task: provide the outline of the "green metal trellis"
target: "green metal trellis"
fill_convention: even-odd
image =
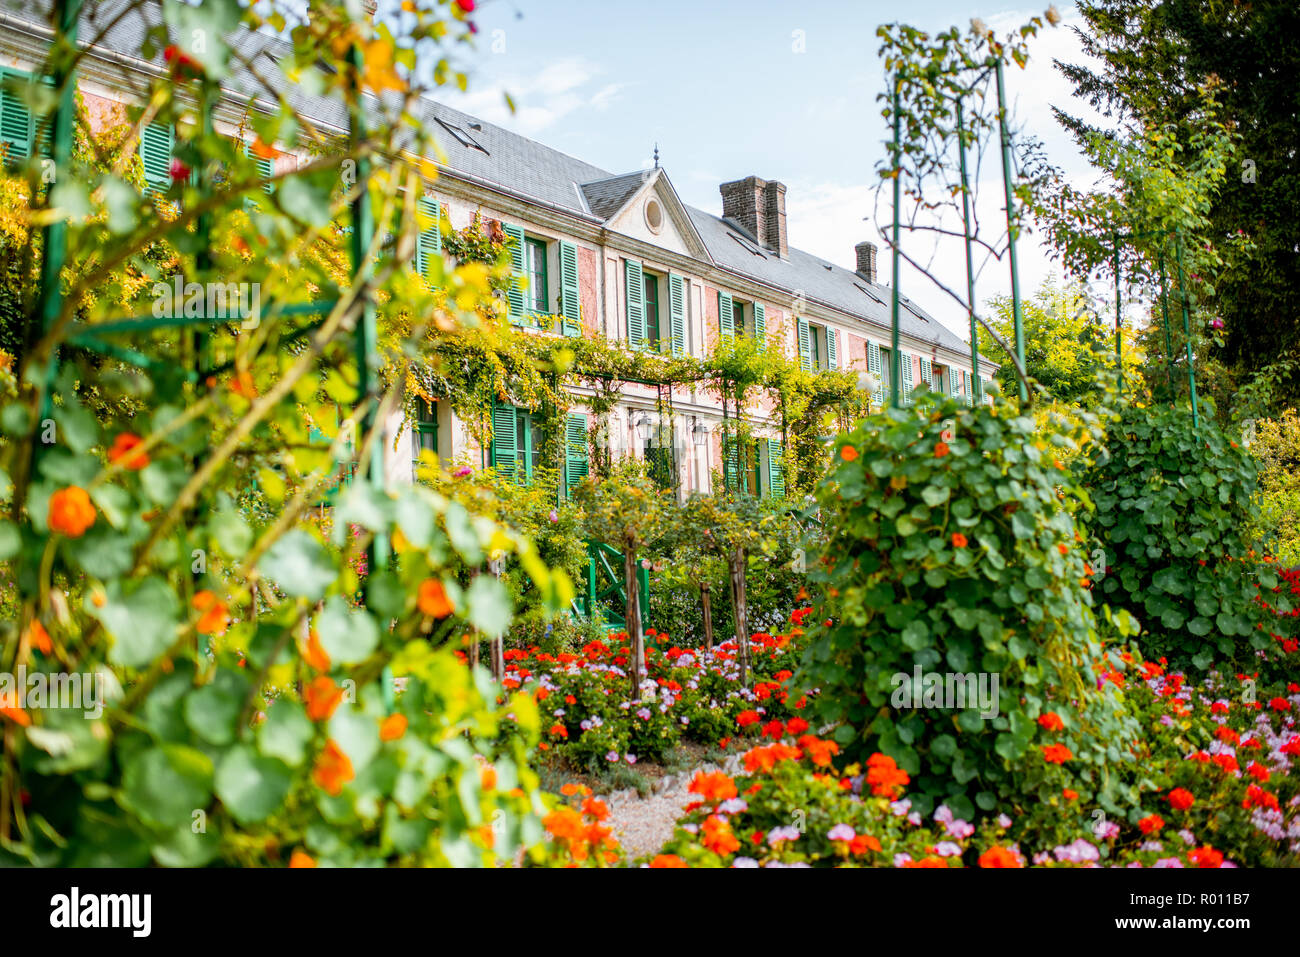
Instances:
[[[108,335],[142,333],[164,328],[188,329],[193,332],[194,367],[182,375],[191,384],[228,371],[234,363],[206,367],[208,331],[229,321],[225,316],[156,318],[151,315],[134,315],[76,327],[67,342],[144,368],[157,368],[162,364],[134,349],[102,341]],[[365,403],[359,434],[368,435],[377,416],[379,356],[374,301],[367,290],[353,335],[358,374],[358,403]],[[60,277],[67,258],[67,224],[60,219],[44,227],[43,258],[37,296],[36,314],[42,335],[47,333],[63,308]],[[364,151],[357,160],[356,194],[349,208],[353,288],[368,281],[373,265],[366,257],[375,231],[367,187],[371,163]],[[55,58],[48,77],[60,95],[47,121],[52,131],[52,157],[57,169],[67,169],[71,158],[76,70],[62,66],[69,59],[66,52]],[[363,62],[361,51],[353,45],[348,54],[354,82],[349,94],[349,142],[354,145],[367,137],[359,75]],[[61,42],[75,50],[81,0],[56,0],[53,6],[56,46]],[[323,316],[338,306],[337,301],[268,305],[262,317]],[[384,484],[381,443],[371,442],[368,458],[358,464],[359,479],[379,488]],[[211,216],[205,212],[196,219],[200,242],[195,266],[202,276],[211,270],[210,241]],[[212,111],[218,90],[210,80],[202,79],[197,101],[203,133],[212,132]],[[57,368],[57,353],[52,353],[43,371],[41,407],[48,411]],[[370,568],[384,568],[388,559],[388,542],[379,534],[370,542]],[[200,164],[196,183],[201,196],[208,197],[211,186],[206,164]],[[302,338],[321,326],[320,318],[289,334],[289,340]]]
[[[994,71],[1003,184],[1005,196],[1015,355],[1022,370],[1025,365],[1023,306],[1020,288],[1016,244],[1017,220],[1012,179],[1013,154],[1006,102],[1004,63],[1000,55],[987,58],[981,68]],[[893,196],[890,378],[891,406],[901,406],[901,367],[899,321],[900,301],[902,143],[901,138],[901,101],[902,73],[893,75],[892,105],[893,121]],[[979,387],[979,359],[972,248],[970,193],[967,167],[964,92],[954,97],[958,148],[967,288],[967,306],[971,336],[972,383]],[[1178,292],[1182,307],[1187,356],[1189,388],[1194,428],[1200,424],[1191,341],[1189,308],[1183,267],[1181,231],[1176,236],[1175,252],[1178,271]],[[1122,331],[1123,326],[1120,251],[1120,239],[1131,240],[1158,234],[1149,232],[1137,234],[1113,234],[1112,260],[1115,279],[1115,351],[1120,387],[1124,385]],[[1157,253],[1167,362],[1171,387],[1173,380],[1173,361],[1168,312],[1163,246]],[[1021,402],[1028,401],[1028,389],[1023,377],[1018,384]]]

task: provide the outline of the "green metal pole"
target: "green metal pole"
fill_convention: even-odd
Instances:
[[[211,246],[212,214],[204,211],[198,218],[196,228],[200,240],[196,258],[196,265],[200,281],[207,282],[212,265]],[[201,136],[206,146],[214,132],[212,109],[215,96],[215,84],[205,76],[202,80],[199,93],[199,107],[201,127]],[[210,337],[207,325],[197,328],[194,342],[196,361],[200,383],[206,376],[206,371],[210,364]],[[210,196],[211,178],[206,162],[198,162],[196,172],[196,184],[202,201]]]
[[[975,288],[971,241],[968,176],[965,137],[963,99],[959,96],[956,102],[956,112],[962,196],[966,272],[968,295],[968,310],[971,342],[972,384],[979,382],[979,364],[977,326],[975,310]]]
[[[81,0],[57,0],[53,11],[59,29],[55,37],[63,42],[50,77],[60,96],[49,120],[55,178],[70,175],[73,138],[75,74],[65,66],[75,51]],[[36,310],[41,337],[57,318],[62,308],[61,272],[66,261],[67,223],[61,219],[44,227],[42,233],[42,263]],[[46,418],[52,409],[51,389],[57,366],[57,349],[46,358],[46,366],[43,378],[40,419]],[[30,332],[28,345],[33,344]]]
[[[1122,390],[1124,384],[1124,374],[1122,362],[1122,308],[1121,275],[1119,243],[1119,238],[1117,233],[1113,238],[1113,267],[1115,279],[1115,347],[1119,385]]]
[[[1018,361],[1023,369],[1025,361],[1022,302],[1020,296],[1015,236],[1014,196],[1011,175],[1012,161],[1011,142],[1007,122],[1003,58],[996,58],[996,83],[1004,185],[1008,231],[1008,250],[1012,292],[1015,345]],[[1021,403],[1028,401],[1028,391],[1025,382],[1021,380],[1019,386]]]
[[[1191,344],[1190,322],[1188,298],[1186,290],[1182,251],[1182,241],[1180,232],[1177,240],[1176,253],[1179,278],[1179,290],[1182,306],[1184,329],[1186,340],[1186,350],[1190,393],[1194,428],[1199,428],[1198,404],[1195,381],[1193,354]]]
[[[1172,345],[1168,312],[1166,274],[1163,253],[1163,248],[1158,253],[1158,266],[1160,281],[1160,290],[1163,324],[1165,338],[1167,371],[1171,397],[1173,392]]]
[[[893,198],[892,260],[891,315],[891,346],[890,365],[891,405],[895,408],[900,407],[900,385],[901,375],[899,318],[900,302],[899,297],[900,267],[901,191],[901,115],[899,78],[897,74],[894,78],[893,103],[893,150],[894,172]]]
[[[358,401],[367,402],[367,408],[360,422],[359,436],[367,436],[375,425],[381,363],[378,351],[376,311],[371,296],[367,295],[364,300],[354,336],[354,352],[358,373]],[[351,254],[354,285],[369,271],[365,259],[374,235],[374,225],[368,189],[370,158],[361,154],[356,161],[357,195],[351,205],[352,230],[351,237]],[[350,105],[350,142],[355,145],[367,136],[359,78],[365,66],[360,47],[354,46],[348,52],[354,83]],[[367,460],[358,462],[361,480],[380,490],[384,486],[382,442],[373,442]],[[369,568],[372,572],[387,565],[388,547],[386,536],[375,534],[369,550]]]

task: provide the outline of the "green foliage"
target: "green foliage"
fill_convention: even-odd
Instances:
[[[1140,127],[1187,130],[1203,121],[1203,91],[1212,89],[1219,103],[1219,115],[1241,143],[1223,181],[1204,209],[1207,226],[1203,237],[1218,246],[1226,236],[1246,241],[1235,267],[1219,275],[1205,298],[1209,311],[1222,317],[1226,325],[1220,340],[1203,352],[1226,363],[1239,381],[1246,382],[1285,353],[1294,357],[1299,344],[1295,319],[1300,310],[1300,262],[1294,254],[1294,223],[1300,213],[1300,199],[1295,188],[1296,159],[1290,146],[1299,136],[1291,82],[1300,54],[1292,40],[1299,22],[1293,3],[1203,3],[1163,0],[1085,0],[1077,5],[1085,23],[1078,34],[1089,61],[1060,67],[1081,101],[1103,111],[1125,134]],[[1172,187],[1180,178],[1195,179],[1198,156],[1185,153],[1174,157]],[[1293,375],[1278,381],[1277,409],[1300,398],[1300,378]],[[1086,121],[1061,113],[1067,127],[1083,137],[1092,129]],[[1273,65],[1261,73],[1257,63]]]
[[[1275,418],[1254,422],[1255,439],[1250,448],[1259,463],[1259,498],[1260,512],[1256,536],[1262,547],[1268,547],[1279,563],[1288,566],[1300,566],[1300,418],[1294,409],[1288,409]]]
[[[911,774],[924,802],[947,802],[958,815],[971,816],[975,805],[988,810],[999,795],[1049,793],[1056,785],[1041,773],[1036,718],[1052,709],[1066,716],[1071,749],[1093,780],[1103,776],[1105,760],[1121,760],[1115,747],[1129,732],[1115,699],[1095,691],[1092,665],[1101,653],[1085,556],[1067,501],[1088,498],[1054,457],[1083,437],[1060,430],[1039,438],[1033,418],[1011,415],[1007,406],[968,408],[950,399],[920,395],[914,407],[869,417],[837,441],[838,464],[817,491],[829,537],[812,578],[824,587],[824,603],[814,608],[813,625],[799,681],[821,690],[813,705],[822,719],[839,723],[834,735],[852,761],[880,749]],[[1000,694],[996,717],[973,707],[909,707],[898,692],[919,666],[924,674],[997,674]]]
[[[1022,327],[1025,346],[1026,374],[1044,387],[1053,399],[1062,404],[1094,404],[1098,396],[1098,370],[1114,363],[1113,332],[1103,327],[1100,316],[1105,314],[1105,304],[1091,303],[1084,289],[1074,284],[1061,288],[1049,279],[1032,297],[1022,303]],[[1002,353],[1002,347],[984,328],[979,329],[980,352],[1002,362],[995,375],[1004,395],[1012,395],[1018,389],[1016,368]],[[1015,343],[1012,304],[1009,297],[999,296],[993,299],[989,325],[1008,343]],[[1140,374],[1143,364],[1130,329],[1126,329],[1124,348],[1125,374],[1131,379]]]
[[[1260,627],[1264,613],[1256,600],[1259,588],[1271,589],[1278,584],[1272,569],[1259,563],[1247,532],[1259,515],[1254,501],[1259,469],[1250,454],[1205,417],[1195,429],[1189,409],[1133,406],[1125,407],[1109,428],[1104,451],[1079,477],[1089,490],[1097,510],[1092,526],[1101,548],[1105,573],[1098,578],[1098,591],[1111,606],[1129,610],[1145,628],[1144,649],[1149,656],[1166,655],[1173,663],[1206,669],[1213,660],[1232,660],[1246,668],[1257,649],[1267,648],[1271,640]]]

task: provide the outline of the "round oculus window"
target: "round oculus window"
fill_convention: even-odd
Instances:
[[[647,200],[644,206],[644,213],[646,224],[653,233],[658,234],[661,230],[663,226],[664,218],[663,210],[659,202],[652,198]]]

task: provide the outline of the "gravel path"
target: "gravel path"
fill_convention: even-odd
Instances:
[[[683,807],[696,799],[688,790],[690,782],[698,771],[709,772],[719,770],[717,765],[707,764],[676,775],[665,776],[656,782],[653,792],[645,798],[640,798],[634,788],[607,795],[605,799],[611,810],[610,824],[630,860],[657,853],[672,835],[675,823]],[[739,771],[741,759],[739,755],[733,755],[726,760],[721,769],[732,775]]]

